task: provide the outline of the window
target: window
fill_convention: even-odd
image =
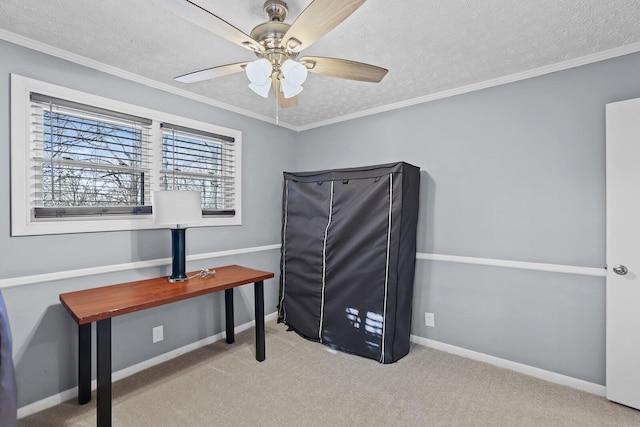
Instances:
[[[240,170],[241,132],[104,98],[18,76],[12,75],[11,121],[11,157],[12,178],[11,185],[12,235],[46,234],[155,228],[152,220],[151,191],[163,189],[199,190],[202,194],[203,225],[240,225]]]
[[[33,148],[30,152],[31,162],[35,165],[33,179],[36,190],[34,194],[34,218],[48,218],[53,217],[151,213],[150,205],[149,166],[149,135],[151,120],[124,115],[38,94],[30,93]]]
[[[166,123],[162,123],[162,166],[161,173],[162,189],[200,190],[202,195],[203,215],[235,215],[234,206],[234,139],[225,136],[200,131]]]

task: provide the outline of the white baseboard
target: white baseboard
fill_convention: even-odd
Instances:
[[[222,332],[193,343],[160,355],[137,364],[112,373],[112,381],[114,382],[135,374],[149,368],[205,346],[221,340],[226,339],[226,333]],[[60,404],[76,397],[78,393],[78,387],[70,389],[22,407],[18,409],[18,419],[22,418]],[[234,328],[234,333],[239,333],[255,326],[255,321],[253,320]],[[265,315],[265,321],[270,321],[277,318],[277,312]],[[91,391],[95,390],[97,386],[95,378],[91,383]]]
[[[411,342],[438,350],[490,364],[554,383],[567,386],[605,398],[606,392],[605,386],[589,382],[553,372],[481,353],[411,334]],[[205,346],[226,338],[226,333],[222,332],[215,335],[171,351],[118,371],[112,374],[112,382],[120,380],[154,366]],[[75,387],[70,389],[22,407],[18,409],[18,419],[22,418],[60,404],[76,397],[79,390]],[[234,328],[236,334],[255,326],[255,321],[251,321]],[[265,321],[270,321],[277,318],[277,312],[265,315]],[[96,379],[91,382],[91,391],[96,389]]]
[[[470,350],[433,340],[421,337],[412,334],[410,338],[414,343],[449,353],[486,363],[550,382],[570,387],[593,394],[598,396],[605,397],[606,391],[606,387],[601,385],[538,368]]]

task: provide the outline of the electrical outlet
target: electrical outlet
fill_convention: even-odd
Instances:
[[[434,313],[431,313],[425,312],[425,325],[429,327],[435,327],[435,322]]]
[[[155,343],[159,342],[163,340],[163,326],[161,325],[156,327],[152,328],[153,343]]]

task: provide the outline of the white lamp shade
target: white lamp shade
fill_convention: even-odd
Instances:
[[[300,63],[290,59],[287,59],[282,65],[281,69],[285,79],[287,80],[290,85],[294,87],[301,86],[307,78],[308,72],[306,67]]]
[[[281,89],[284,95],[284,98],[290,98],[298,95],[303,89],[303,87],[298,85],[299,86],[293,86],[289,83],[287,79],[282,78],[281,80],[280,78],[280,83]]]
[[[153,214],[154,222],[158,224],[182,226],[202,222],[201,191],[174,190],[168,191],[153,191]]]
[[[265,98],[269,97],[268,96],[272,81],[269,78],[264,85],[257,85],[253,83],[250,83],[249,86],[250,89],[259,95]]]
[[[266,58],[262,58],[255,61],[248,63],[246,67],[245,72],[252,84],[259,86],[263,86],[270,79],[272,72],[272,65]]]

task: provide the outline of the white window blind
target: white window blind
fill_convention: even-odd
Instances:
[[[198,226],[226,226],[242,224],[242,132],[208,123],[17,75],[11,74],[10,144],[11,172],[11,236],[40,235],[149,229],[158,228],[152,217],[152,191],[165,189],[190,189],[202,192],[204,219]]]
[[[31,199],[34,203],[33,218],[46,218],[72,216],[118,215],[151,214],[150,201],[149,153],[151,120],[31,92],[30,100],[31,122],[31,175],[34,186]]]
[[[235,215],[236,174],[234,137],[207,132],[167,123],[161,123],[162,137],[162,155],[161,184],[163,189],[174,190],[194,190],[201,191],[203,212],[203,216],[231,216]]]

